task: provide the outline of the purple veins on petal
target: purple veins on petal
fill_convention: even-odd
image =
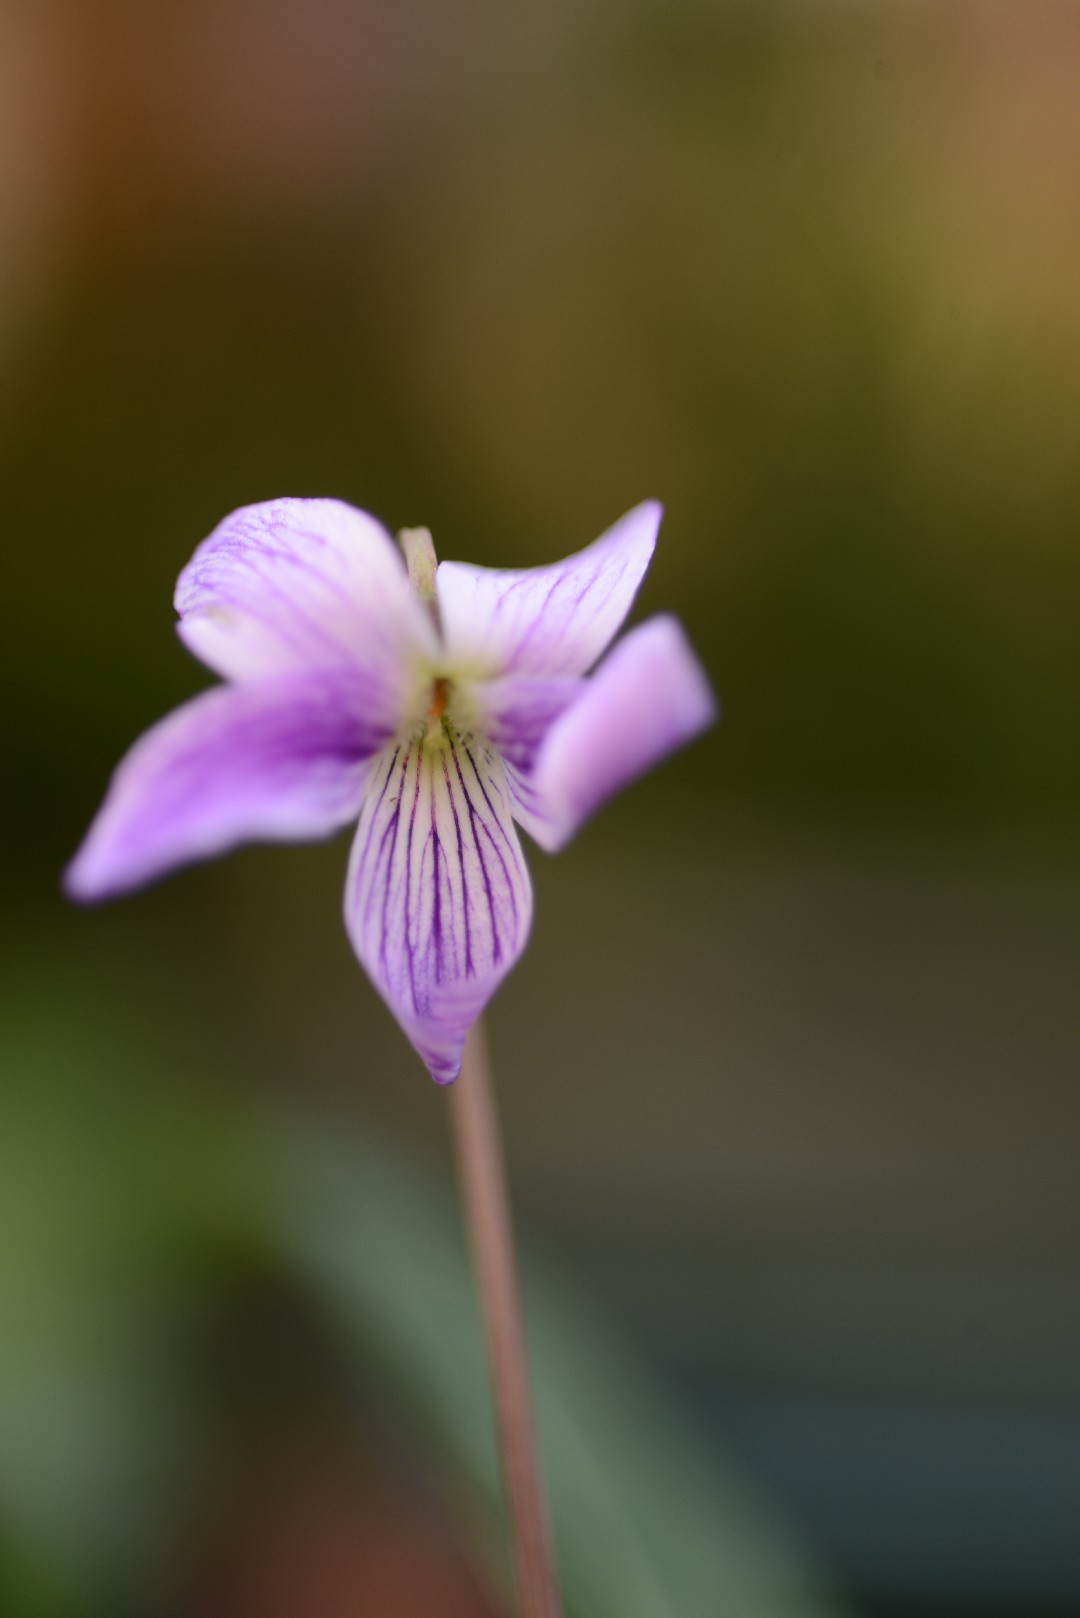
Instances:
[[[174,602],[180,617],[178,632],[190,651],[216,672],[232,680],[245,681],[291,670],[360,667],[386,687],[384,701],[396,702],[405,661],[410,651],[432,652],[435,647],[433,625],[410,587],[401,553],[389,534],[374,518],[337,500],[280,499],[240,509],[228,516],[198,548],[179,579]]]
[[[479,727],[506,763],[523,770],[531,768],[541,744],[555,719],[573,702],[583,688],[582,680],[566,677],[508,676],[478,684],[474,694]]]
[[[580,676],[599,658],[624,620],[652,556],[662,511],[657,502],[647,502],[633,509],[589,547],[563,561],[527,571],[503,571],[453,562],[440,563],[437,576],[437,595],[448,655],[484,669],[489,675]]]
[[[455,737],[444,744],[415,745],[372,773],[372,786],[361,811],[346,888],[346,924],[360,960],[437,1081],[447,1082],[457,1075],[466,1031],[524,948],[531,918],[531,885],[510,815],[501,762],[489,748],[467,750]]]

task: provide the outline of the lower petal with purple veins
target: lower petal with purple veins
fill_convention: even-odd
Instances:
[[[387,749],[372,768],[351,858],[345,897],[346,922],[353,946],[375,985],[437,1082],[448,1083],[458,1074],[466,1032],[524,949],[531,921],[531,884],[511,816],[509,791],[502,763],[490,746],[459,736],[445,723],[436,737]]]

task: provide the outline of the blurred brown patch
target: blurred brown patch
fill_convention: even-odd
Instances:
[[[271,1481],[257,1499],[243,1504],[224,1544],[211,1559],[191,1600],[181,1610],[190,1618],[359,1618],[359,1614],[402,1618],[498,1618],[498,1613],[443,1521],[385,1480],[374,1476],[359,1477],[339,1469],[302,1467]]]

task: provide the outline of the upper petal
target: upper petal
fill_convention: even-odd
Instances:
[[[410,588],[403,559],[391,536],[372,516],[332,499],[279,499],[239,509],[224,520],[199,547],[178,580],[174,604],[182,619],[177,629],[188,648],[218,674],[239,681],[292,670],[362,667],[371,678],[379,674],[396,700],[409,654],[417,649],[429,655],[436,647],[433,625]]]
[[[506,673],[539,676],[581,676],[603,652],[625,618],[652,555],[663,509],[655,502],[647,502],[631,510],[591,546],[559,563],[530,570],[503,571],[447,561],[438,567],[436,589],[448,659],[492,676]]]
[[[515,816],[543,847],[553,852],[565,845],[581,824],[608,797],[715,721],[718,708],[707,678],[678,621],[671,617],[658,615],[632,631],[614,649],[584,686],[581,694],[551,726],[539,750],[532,773],[512,772]]]
[[[354,948],[379,991],[437,1082],[450,1082],[458,1073],[467,1030],[523,950],[531,920],[531,884],[511,816],[507,785],[500,759],[486,745],[453,737],[448,728],[445,746],[422,742],[388,748],[372,769],[350,862],[345,899],[346,923]]]
[[[365,760],[387,740],[386,725],[373,721],[362,677],[350,673],[309,676],[288,675],[249,686],[217,687],[175,711],[144,734],[118,766],[101,809],[65,876],[66,890],[77,900],[97,900],[139,885],[180,864],[217,853],[248,839],[293,840],[323,837],[355,817],[361,805]]]

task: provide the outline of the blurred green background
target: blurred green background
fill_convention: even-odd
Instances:
[[[535,937],[489,1017],[514,1187],[536,1295],[537,1373],[569,1606],[583,1618],[780,1618],[852,1610],[887,1618],[1080,1613],[1080,1106],[1080,9],[1047,0],[558,0],[534,7],[427,0],[5,0],[0,9],[0,476],[4,569],[4,903],[0,1115],[0,1609],[6,1616],[476,1614],[499,1611],[499,1525],[477,1345],[450,1192],[445,1107],[351,958],[339,917],[346,846],[248,850],[99,912],[67,908],[56,885],[119,755],[142,728],[207,682],[171,634],[171,585],[194,546],[230,508],[279,494],[332,494],[434,533],[440,555],[520,567],[564,556],[645,496],[668,510],[639,610],[681,614],[723,698],[723,726],[607,809],[556,862],[534,853]]]

